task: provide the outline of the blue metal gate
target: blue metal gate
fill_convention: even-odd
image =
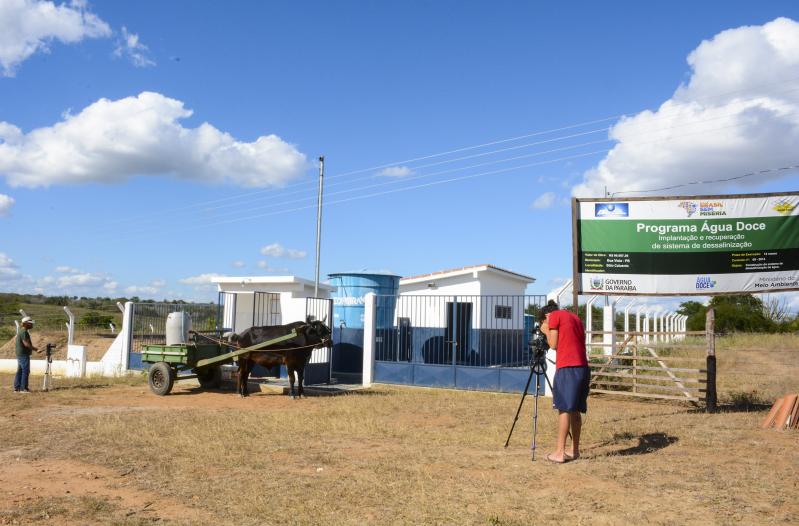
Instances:
[[[523,390],[529,374],[530,351],[528,345],[530,331],[536,311],[546,303],[546,297],[541,295],[449,296],[420,295],[416,296],[376,296],[375,365],[375,382],[491,391],[518,392]]]

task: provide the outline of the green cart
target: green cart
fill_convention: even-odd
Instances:
[[[213,389],[220,387],[222,377],[221,366],[233,362],[236,357],[253,351],[270,352],[269,347],[297,337],[297,331],[293,329],[290,333],[249,347],[228,352],[228,347],[219,343],[203,343],[197,341],[174,345],[144,345],[141,352],[143,363],[149,363],[148,382],[151,391],[161,397],[170,393],[175,381],[192,379],[196,378],[202,388]],[[181,374],[188,371],[192,374]]]

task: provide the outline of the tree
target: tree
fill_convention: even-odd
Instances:
[[[87,327],[104,327],[113,321],[113,316],[104,314],[94,311],[88,311],[82,315],[78,323],[80,326]]]
[[[715,330],[722,333],[731,332],[774,332],[778,330],[788,330],[790,324],[784,315],[780,320],[771,318],[769,306],[760,299],[749,294],[742,295],[716,296],[711,299],[707,307],[696,301],[689,301],[681,304],[677,312],[688,316],[687,327],[688,331],[701,331],[705,329],[705,321],[708,308],[713,308],[715,312]]]

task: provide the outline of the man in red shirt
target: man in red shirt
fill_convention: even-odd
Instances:
[[[582,321],[573,313],[559,309],[558,304],[551,300],[539,313],[544,319],[541,325],[541,331],[546,335],[550,348],[556,351],[556,371],[553,384],[553,407],[559,411],[557,446],[556,451],[547,455],[547,460],[560,463],[579,458],[579,444],[582,422],[581,413],[587,412],[587,398],[589,390],[590,376],[585,345],[585,330]],[[570,452],[566,452],[566,441],[570,430],[572,438],[572,448]]]

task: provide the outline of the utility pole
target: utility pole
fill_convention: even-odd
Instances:
[[[325,156],[319,156],[319,179],[318,196],[317,219],[316,242],[316,255],[315,274],[314,297],[319,297],[318,289],[319,287],[320,261],[321,229],[322,213],[323,191],[324,163]]]

